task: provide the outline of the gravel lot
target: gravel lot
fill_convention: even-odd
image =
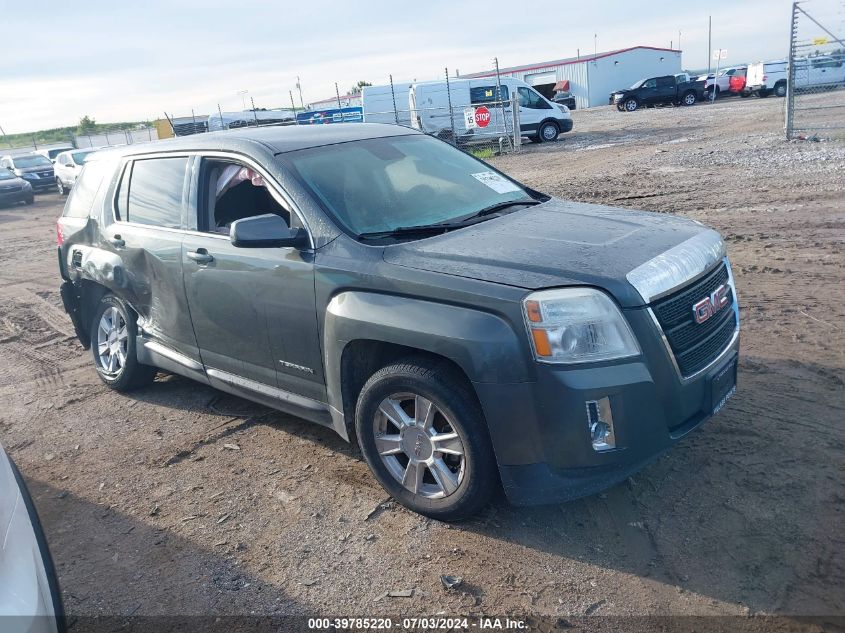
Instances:
[[[53,194],[39,196],[34,207],[0,208],[0,439],[28,480],[53,551],[68,612],[73,616],[187,614],[388,614],[483,613],[561,615],[736,614],[845,615],[845,461],[845,143],[785,142],[781,133],[781,100],[735,99],[712,105],[621,113],[611,108],[574,112],[575,131],[557,144],[527,146],[522,154],[494,159],[496,166],[538,189],[567,198],[681,214],[711,225],[726,236],[738,283],[743,331],[738,394],[719,415],[652,466],[606,493],[565,505],[516,509],[499,500],[474,520],[451,527],[410,513],[386,499],[357,452],[329,431],[177,377],[161,375],[152,387],[127,397],[111,392],[101,384],[59,304],[54,225],[63,201]],[[464,584],[447,592],[440,582],[441,574],[461,576]],[[387,592],[412,590],[412,597],[389,597]]]

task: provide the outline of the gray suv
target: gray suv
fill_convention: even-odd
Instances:
[[[715,231],[683,218],[564,201],[536,192],[444,142],[402,127],[372,123],[231,130],[100,152],[90,156],[57,224],[63,302],[104,383],[121,391],[148,384],[158,370],[176,373],[326,426],[358,445],[375,477],[394,498],[415,511],[443,520],[456,520],[477,512],[500,487],[515,504],[555,502],[591,494],[627,477],[721,409],[735,390],[739,332],[738,305],[724,243]]]

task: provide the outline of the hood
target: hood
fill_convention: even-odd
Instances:
[[[15,188],[17,189],[27,182],[19,177],[15,177],[10,179],[0,179],[0,189]]]
[[[694,221],[663,214],[637,211],[553,199],[545,203],[441,235],[385,248],[383,257],[386,262],[396,265],[529,289],[535,289],[573,285],[588,285],[603,288],[612,294],[623,307],[644,306],[643,296],[625,279],[628,273],[666,251],[709,229]]]

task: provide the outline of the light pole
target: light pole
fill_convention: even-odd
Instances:
[[[245,99],[245,95],[248,94],[249,90],[241,90],[235,93],[240,96],[241,96],[242,100],[242,111],[246,111]]]

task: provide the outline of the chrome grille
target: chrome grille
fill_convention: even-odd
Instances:
[[[736,300],[733,287],[729,285],[728,304],[703,323],[695,323],[693,305],[710,294],[723,284],[728,284],[730,278],[727,266],[723,261],[714,270],[681,290],[655,302],[651,307],[675,357],[676,362],[682,375],[686,377],[704,368],[717,358],[729,343],[737,326],[737,319],[734,306]]]

